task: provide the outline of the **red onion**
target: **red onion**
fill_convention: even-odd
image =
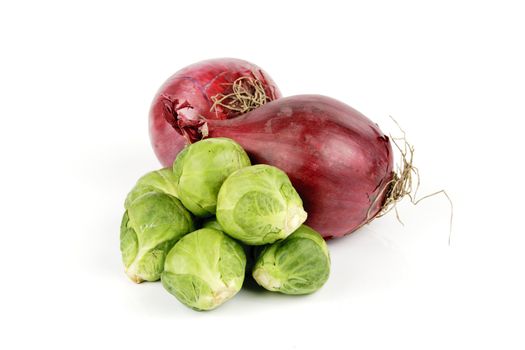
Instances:
[[[245,148],[253,163],[263,163],[275,166],[286,172],[303,200],[308,216],[306,224],[318,231],[326,238],[339,237],[352,232],[375,217],[381,210],[393,179],[393,156],[389,138],[381,132],[378,126],[356,110],[334,99],[317,95],[299,95],[276,100],[241,116],[226,120],[214,120],[202,119],[200,125],[194,128],[190,142],[194,142],[205,137],[230,137]]]
[[[207,120],[222,120],[232,118],[249,111],[265,103],[281,97],[281,93],[269,75],[255,65],[246,61],[230,58],[222,58],[203,61],[186,67],[172,75],[161,87],[154,98],[150,111],[150,135],[153,148],[160,162],[165,166],[171,166],[176,156],[188,141],[199,136],[195,133],[197,127],[202,126],[203,118]]]

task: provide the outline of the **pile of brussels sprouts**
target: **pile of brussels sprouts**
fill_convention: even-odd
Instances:
[[[127,275],[136,283],[161,280],[164,288],[184,304],[196,310],[211,310],[232,298],[241,288],[246,274],[250,274],[259,285],[268,290],[289,294],[307,294],[317,290],[329,279],[330,259],[326,243],[320,234],[303,224],[307,217],[301,199],[285,173],[277,168],[262,164],[252,166],[246,152],[234,140],[223,138],[209,138],[188,146],[176,158],[173,167],[151,172],[140,178],[125,200],[125,212],[121,223],[120,248]]]

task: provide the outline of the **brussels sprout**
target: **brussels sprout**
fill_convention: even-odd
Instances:
[[[226,232],[231,236],[247,244],[254,245],[260,245],[272,243],[279,239],[284,239],[299,227],[307,219],[307,213],[304,211],[302,201],[285,173],[277,168],[261,164],[240,169],[229,176],[220,189],[217,202],[217,219]]]
[[[314,292],[320,288],[328,279],[330,268],[330,258],[326,243],[320,234],[303,224],[301,227],[284,240],[276,242],[264,248],[257,260],[252,274],[257,283],[266,289],[272,291],[276,291],[287,294],[306,294]]]
[[[161,278],[163,286],[180,301],[184,304],[196,310],[209,310],[217,307],[234,296],[241,288],[244,279],[246,263],[246,257],[241,245],[220,231],[208,228],[203,228],[187,235],[177,242],[168,255],[165,262],[165,268]]]
[[[125,207],[127,208],[131,203],[135,199],[143,194],[154,191],[156,192],[165,193],[177,197],[176,190],[176,178],[174,177],[172,168],[166,168],[155,171],[153,171],[145,175],[138,180],[135,186],[129,193],[125,201]]]
[[[144,281],[154,281],[158,280],[163,269],[165,257],[174,244],[185,234],[195,229],[194,221],[192,215],[186,210],[178,199],[168,194],[152,191],[143,194],[128,202],[126,211],[122,219],[120,239],[120,247],[126,271],[131,280],[137,283]]]
[[[211,138],[200,141],[189,146],[179,153],[174,163],[173,170],[177,185],[178,198],[181,200],[185,207],[198,217],[207,217],[215,214],[217,201],[217,196],[220,188],[225,179],[233,172],[251,164],[247,154],[237,143],[230,139],[224,138]]]
[[[258,250],[255,248],[262,248],[262,246],[250,246],[245,244],[241,244],[244,250],[246,256],[247,262],[246,264],[247,268],[246,274],[251,274],[251,270],[255,262],[255,257],[258,256]],[[210,228],[225,232],[220,224],[215,217],[207,220],[203,223],[202,228]]]

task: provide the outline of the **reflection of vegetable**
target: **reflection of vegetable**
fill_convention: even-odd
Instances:
[[[267,244],[286,237],[298,228],[306,220],[307,214],[303,209],[301,199],[295,190],[284,172],[272,166],[262,164],[240,169],[229,176],[220,189],[217,201],[217,219],[226,232],[231,236],[242,241],[247,244],[256,245]]]
[[[123,217],[121,226],[120,245],[123,261],[128,275],[135,283],[158,280],[163,269],[165,256],[178,239],[195,228],[192,215],[185,209],[180,201],[173,196],[174,189],[170,184],[170,169],[164,169],[147,174],[139,180],[126,199],[125,205],[126,211]]]
[[[316,232],[307,226],[303,225],[286,239],[274,243],[264,248],[257,260],[253,272],[253,276],[259,285],[271,291],[276,291],[288,294],[306,294],[314,292],[320,288],[328,279],[330,268],[330,259],[326,243],[322,237]]]
[[[327,97],[315,95],[302,95],[278,99],[252,111],[235,118],[226,120],[200,120],[207,131],[205,136],[195,128],[191,142],[199,141],[203,137],[228,137],[239,143],[251,157],[252,162],[273,165],[287,173],[304,202],[305,209],[308,213],[307,224],[319,232],[325,237],[340,237],[355,230],[371,220],[381,211],[393,179],[393,161],[391,143],[376,124],[354,109],[343,103]]]
[[[173,174],[172,167],[166,168],[157,171],[153,171],[145,175],[138,180],[134,188],[129,193],[125,202],[125,207],[128,207],[134,199],[145,193],[153,191],[168,194],[177,197],[176,190],[176,180]]]
[[[221,186],[224,181],[230,174],[239,169],[250,165],[250,161],[245,151],[236,143],[232,140],[223,138],[215,138],[200,141],[185,148],[177,157],[173,166],[173,171],[177,186],[177,195],[187,209],[191,211],[195,216],[203,217],[214,215],[216,210],[217,198],[218,193]]]
[[[203,61],[184,68],[173,75],[164,83],[155,96],[150,109],[149,123],[151,140],[155,153],[162,164],[167,167],[171,166],[176,156],[186,144],[186,139],[191,137],[192,128],[199,128],[200,116],[210,119],[228,119],[253,109],[269,101],[279,98],[281,94],[273,81],[265,71],[255,65],[242,60],[230,58],[223,58]]]
[[[168,255],[165,262],[165,269],[162,275],[163,286],[181,302],[190,307],[197,310],[209,310],[217,307],[235,295],[241,288],[244,279],[246,263],[245,253],[238,243],[223,233],[215,229],[203,228],[187,235],[177,242]]]

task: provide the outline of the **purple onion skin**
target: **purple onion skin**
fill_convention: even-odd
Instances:
[[[207,120],[208,137],[228,137],[238,142],[248,153],[253,163],[263,163],[275,166],[286,172],[303,200],[308,216],[306,224],[321,233],[325,239],[341,237],[354,231],[366,223],[378,214],[384,201],[388,186],[392,178],[393,159],[391,143],[388,137],[382,133],[378,126],[358,111],[343,103],[328,97],[317,95],[300,95],[278,99],[268,103],[246,114],[227,120]]]
[[[157,157],[163,166],[167,167],[171,166],[175,158],[180,151],[189,141],[198,135],[191,131],[201,125],[201,118],[208,120],[233,118],[238,116],[237,112],[218,107],[212,111],[213,102],[212,97],[218,94],[227,94],[231,92],[231,84],[237,79],[243,77],[251,77],[260,81],[269,100],[274,100],[282,96],[275,83],[267,73],[257,66],[249,62],[233,58],[219,58],[202,61],[183,68],[167,79],[157,92],[152,102],[149,115],[149,127],[151,143]]]

